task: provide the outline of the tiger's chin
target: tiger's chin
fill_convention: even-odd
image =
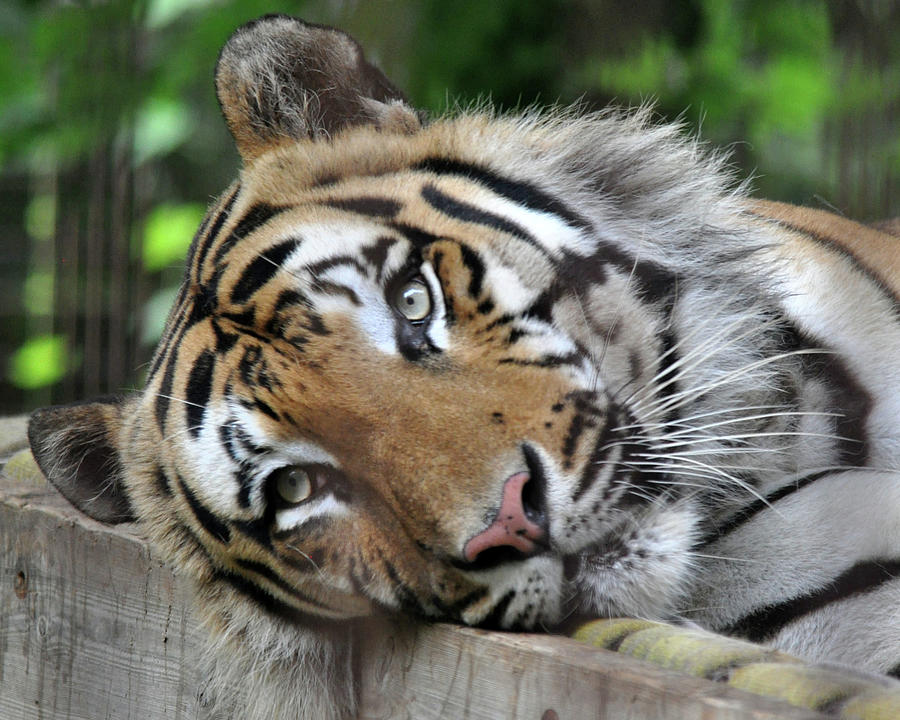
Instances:
[[[610,534],[602,541],[566,559],[566,578],[571,582],[574,611],[580,615],[609,617],[628,616],[654,620],[672,620],[678,616],[684,605],[690,584],[695,578],[697,571],[693,549],[696,542],[696,515],[688,505],[655,509],[639,522],[632,520],[627,524],[632,526]]]

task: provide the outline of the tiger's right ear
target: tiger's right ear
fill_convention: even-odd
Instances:
[[[42,472],[64,497],[83,513],[103,523],[112,524],[134,521],[135,517],[123,485],[121,456],[119,449],[125,399],[111,398],[82,404],[44,408],[34,412],[29,420],[28,436],[34,458]]]
[[[217,97],[243,160],[248,163],[267,150],[291,140],[326,138],[348,126],[371,125],[387,131],[412,132],[420,127],[420,117],[406,102],[402,94],[380,70],[366,60],[358,43],[344,32],[282,15],[269,15],[242,26],[229,39],[220,54],[216,69]]]

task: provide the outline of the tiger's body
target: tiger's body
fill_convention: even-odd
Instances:
[[[647,112],[500,116],[478,111],[425,123],[343,33],[273,16],[239,29],[221,55],[216,77],[220,101],[246,165],[239,180],[215,203],[192,243],[183,284],[142,391],[132,396],[37,412],[31,422],[31,445],[44,472],[75,505],[106,523],[137,519],[167,560],[196,578],[199,607],[219,644],[215,684],[254,698],[241,717],[343,717],[353,713],[349,640],[355,619],[386,611],[499,628],[552,628],[574,615],[624,615],[684,621],[766,642],[796,654],[897,674],[900,658],[900,266],[896,238],[826,213],[750,200],[712,156],[672,127],[650,124]]]

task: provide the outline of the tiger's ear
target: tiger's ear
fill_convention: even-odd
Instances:
[[[419,116],[406,102],[399,90],[374,66],[367,62],[358,43],[344,32],[282,15],[269,15],[240,27],[227,42],[220,54],[216,69],[216,94],[243,161],[249,162],[270,148],[291,140],[325,138],[347,127],[368,124],[388,131],[411,132],[421,126]]]
[[[103,523],[114,524],[136,520],[124,488],[122,478],[123,472],[119,446],[125,401],[120,397],[81,404],[44,408],[34,412],[29,420],[28,436],[34,458],[43,473],[62,495],[83,513]]]

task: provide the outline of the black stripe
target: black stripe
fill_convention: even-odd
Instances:
[[[493,320],[481,330],[484,332],[488,332],[495,329],[500,326],[507,325],[519,318],[515,315],[511,314],[505,314]]]
[[[208,349],[202,352],[195,361],[191,370],[185,390],[186,402],[185,412],[188,429],[192,437],[197,438],[200,433],[207,405],[211,394],[213,374],[215,363],[215,353]]]
[[[347,620],[339,620],[302,611],[276,598],[245,577],[225,570],[217,570],[214,574],[214,578],[224,582],[251,600],[258,606],[267,612],[277,617],[289,620],[302,626],[311,627],[321,630],[335,628],[339,622],[345,626]]]
[[[510,590],[497,602],[492,610],[486,618],[478,624],[479,626],[490,629],[502,629],[502,620],[507,611],[509,606],[516,595],[516,590]]]
[[[245,536],[255,541],[262,547],[269,551],[273,550],[271,533],[270,532],[270,523],[266,522],[267,518],[265,517],[249,521],[232,521],[231,525],[233,529],[238,531]]]
[[[586,428],[586,420],[583,414],[579,412],[575,412],[572,417],[566,436],[563,443],[562,454],[565,459],[564,466],[567,469],[571,467],[572,459],[578,440]]]
[[[318,281],[316,284],[316,290],[321,293],[336,296],[340,296],[345,298],[355,306],[359,307],[364,304],[354,289],[349,286],[329,281]]]
[[[218,307],[217,290],[220,272],[216,272],[213,276],[211,283],[196,285],[194,289],[189,312],[186,318],[182,335],[188,329],[212,316]]]
[[[570,281],[580,288],[586,286],[596,285],[606,283],[606,267],[611,265],[630,278],[635,284],[635,292],[646,302],[657,302],[669,299],[677,285],[677,276],[662,265],[651,261],[640,260],[621,248],[609,242],[597,241],[596,248],[592,256],[585,257],[566,252],[561,268],[560,277],[564,290]]]
[[[255,408],[277,422],[280,420],[280,416],[270,405],[258,398],[256,398],[254,404]]]
[[[382,236],[377,239],[373,245],[363,247],[361,250],[363,256],[367,262],[377,270],[376,277],[377,282],[381,282],[383,276],[384,268],[390,249],[399,242],[393,237]]]
[[[546,257],[552,260],[546,250],[532,235],[519,225],[509,219],[456,199],[444,193],[432,184],[426,184],[421,191],[422,198],[433,208],[446,215],[459,221],[482,225],[488,228],[514,236],[527,243],[537,249]]]
[[[402,210],[402,204],[394,200],[386,198],[363,196],[359,197],[336,199],[330,199],[323,202],[326,206],[362,215],[374,217],[392,219]]]
[[[393,222],[389,226],[401,235],[420,251],[427,246],[446,238],[444,238],[434,235],[420,228],[403,223]]]
[[[485,266],[478,254],[464,244],[459,245],[462,261],[470,273],[470,277],[468,287],[468,293],[471,297],[476,299],[480,296],[483,286],[483,282],[485,274]]]
[[[900,662],[889,670],[884,674],[895,678],[900,679]]]
[[[172,496],[172,492],[170,480],[161,467],[157,466],[154,475],[154,479],[157,490],[164,496]]]
[[[239,507],[246,509],[250,507],[250,494],[254,487],[255,474],[252,472],[252,468],[248,463],[240,462],[237,470],[235,476],[239,486],[237,498]]]
[[[182,478],[179,475],[178,479],[181,490],[199,524],[213,537],[224,544],[230,542],[231,534],[229,527],[224,523],[215,517],[213,513],[201,503],[187,486]]]
[[[289,239],[267,249],[246,266],[239,279],[233,288],[231,294],[231,302],[235,304],[241,304],[249,300],[251,296],[271,280],[273,276],[277,273],[288,256],[299,247],[300,241],[296,239]]]
[[[536,360],[513,358],[501,358],[497,364],[509,364],[521,366],[526,366],[546,368],[554,368],[566,365],[579,367],[584,357],[579,352],[573,352],[563,355],[546,355]]]
[[[166,421],[169,407],[177,361],[178,350],[177,346],[172,349],[171,353],[168,357],[166,367],[160,387],[156,394],[155,403],[155,412],[157,425],[162,435],[165,436]]]
[[[221,313],[221,317],[228,320],[241,327],[243,333],[259,338],[254,334],[251,331],[256,322],[256,309],[253,305],[241,312],[225,312]],[[261,338],[267,342],[267,339]]]
[[[185,278],[179,290],[179,299],[173,306],[170,316],[172,324],[164,329],[164,341],[161,340],[157,347],[153,360],[152,366],[148,374],[147,383],[155,376],[161,365],[168,357],[170,348],[176,347],[181,341],[185,333],[191,326],[190,315],[185,312],[189,289],[189,280]]]
[[[572,497],[572,502],[577,502],[587,490],[591,488],[601,473],[600,462],[610,453],[611,448],[607,446],[613,438],[613,428],[618,425],[618,418],[610,416],[607,420],[603,431],[595,444],[589,461],[584,468],[577,487]],[[628,454],[628,445],[623,453],[623,460]]]
[[[259,384],[259,378],[266,375],[266,364],[264,354],[261,346],[253,344],[245,346],[242,356],[238,364],[238,370],[241,380],[249,387],[253,387]]]
[[[771,606],[766,607],[749,614],[734,623],[723,632],[740,636],[755,642],[762,642],[771,638],[791,622],[822,608],[831,603],[876,590],[882,585],[900,576],[900,560],[887,559],[860,562],[847,570],[824,587],[814,592]]]
[[[226,355],[235,345],[240,338],[239,334],[227,332],[213,319],[212,326],[215,336],[215,352],[220,355]]]
[[[262,563],[242,558],[238,558],[236,562],[243,569],[254,573],[264,578],[275,586],[286,595],[295,597],[303,602],[323,610],[329,610],[328,606],[315,600],[307,595],[301,592],[289,583],[283,578],[271,567]]]
[[[669,329],[659,334],[659,367],[656,373],[659,385],[666,384],[658,390],[657,394],[659,403],[665,404],[680,391],[680,384],[676,377],[676,372],[680,366],[680,354],[677,349],[678,345],[674,334]],[[667,422],[676,420],[678,415],[678,403],[673,403],[664,418]]]
[[[307,266],[306,269],[309,274],[316,276],[326,271],[336,267],[350,267],[358,271],[362,276],[368,276],[368,268],[360,262],[358,256],[346,254],[347,255],[339,255],[321,260]]]
[[[198,242],[199,251],[194,269],[194,282],[198,284],[201,282],[202,268],[209,250],[216,240],[223,225],[229,217],[234,204],[240,190],[240,184],[238,184],[231,195],[222,208],[211,225],[208,233],[204,239]],[[196,249],[192,247],[189,254],[192,259],[195,254]],[[189,261],[188,268],[192,267]]]
[[[162,362],[168,355],[168,351],[172,343],[174,327],[161,338],[160,342],[157,346],[156,350],[152,359],[150,368],[147,375],[146,382],[149,385],[157,373]]]
[[[592,231],[592,224],[584,217],[576,213],[559,200],[527,182],[513,180],[480,166],[440,157],[427,158],[416,165],[414,169],[427,171],[440,175],[457,175],[479,183],[498,195],[533,210],[556,215],[570,225],[583,230]]]
[[[222,423],[218,428],[218,432],[221,444],[232,461],[239,463],[240,459],[236,452],[234,437],[234,424],[231,422]]]
[[[301,328],[318,335],[329,335],[330,331],[324,324],[321,316],[312,311],[312,303],[303,295],[295,290],[283,290],[279,296],[272,311],[271,315],[265,325],[265,330],[270,336],[284,339],[301,348],[307,339],[301,336],[285,337],[286,329],[299,324]],[[303,319],[299,321],[297,313],[286,313],[282,311],[294,307],[303,308],[302,315]]]
[[[826,382],[829,392],[829,403],[826,411],[836,413],[834,433],[842,439],[837,441],[840,454],[839,463],[848,466],[865,466],[869,453],[866,430],[867,422],[873,403],[872,397],[838,356],[822,345],[807,337],[797,328],[785,323],[785,330],[781,339],[781,345],[786,350],[822,350],[822,352],[800,356],[804,376]]]
[[[756,500],[745,507],[708,534],[699,542],[699,546],[709,544],[734,531],[749,521],[759,513],[786,497],[806,487],[821,478],[831,475],[833,471],[828,470],[813,473],[788,484],[768,494],[764,498]]]
[[[290,206],[275,206],[264,203],[259,203],[252,206],[235,226],[229,235],[216,250],[214,261],[216,265],[220,264],[224,257],[237,243],[248,235],[262,226],[274,217],[285,211],[290,209]]]
[[[381,557],[385,571],[391,583],[391,589],[394,594],[398,609],[409,615],[415,615],[424,617],[429,615],[419,599],[408,585],[401,580],[395,567],[382,555]]]
[[[446,618],[461,621],[463,611],[471,605],[481,602],[489,592],[487,586],[481,586],[470,592],[459,599],[448,604],[444,599],[436,595],[431,596],[430,601]]]
[[[194,268],[194,262],[196,253],[201,240],[206,234],[212,220],[216,208],[209,208],[205,214],[200,225],[196,231],[193,237],[186,257],[184,279],[190,278],[190,270]],[[183,283],[182,290],[187,283]]]

